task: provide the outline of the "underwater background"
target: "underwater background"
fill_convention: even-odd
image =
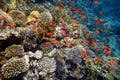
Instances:
[[[0,0],[0,80],[120,80],[120,5],[119,0]]]

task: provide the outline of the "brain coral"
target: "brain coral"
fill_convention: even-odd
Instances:
[[[29,65],[26,59],[23,58],[13,57],[7,61],[2,67],[2,73],[5,78],[8,78],[17,76],[21,73],[27,71],[29,67]]]
[[[11,57],[14,56],[21,55],[22,52],[23,54],[24,50],[23,46],[14,44],[10,46],[8,46],[5,50],[6,55],[5,53],[6,58],[7,57]]]
[[[41,22],[44,23],[46,22],[51,23],[53,19],[51,14],[47,12],[43,12],[40,14]]]

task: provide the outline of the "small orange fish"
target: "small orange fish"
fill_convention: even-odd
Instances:
[[[106,57],[107,56],[111,56],[111,52],[110,51],[106,51],[108,52],[105,52]]]
[[[13,16],[12,13],[8,12],[10,13],[7,13],[8,15],[12,17]]]
[[[98,43],[95,41],[91,41],[92,46],[98,46]]]
[[[4,16],[0,16],[0,19],[5,20],[7,18]]]
[[[109,61],[112,66],[116,64],[116,61],[111,59]]]
[[[111,75],[114,75],[116,73],[113,71],[109,71]]]
[[[46,35],[47,36],[53,35],[52,34],[51,32],[47,32]]]
[[[91,49],[87,46],[85,46],[86,51],[87,50],[89,50]]]
[[[102,46],[102,50],[103,49],[107,51],[110,51],[112,49],[110,47],[106,46]]]
[[[85,57],[86,55],[86,51],[84,50],[81,51],[81,56]]]
[[[106,23],[108,21],[104,19],[103,20],[98,22],[98,26],[100,26]]]
[[[57,37],[53,35],[49,36],[52,38],[56,38]]]
[[[90,35],[92,34],[88,33],[84,36],[89,37],[90,37]]]
[[[78,17],[76,16],[72,16],[71,19],[76,19]]]
[[[16,27],[16,23],[15,22],[11,22],[10,24],[15,27]]]
[[[78,11],[78,9],[74,7],[72,7],[70,8],[72,12]]]
[[[34,14],[30,14],[33,18],[37,18],[38,17]]]
[[[51,23],[53,24],[49,24],[49,26],[54,28],[58,25]]]
[[[52,40],[52,44],[56,45],[57,44],[59,43],[55,40]]]
[[[40,34],[44,32],[44,30],[42,29],[38,29],[38,33]]]
[[[83,30],[87,30],[87,27],[82,27],[81,29]]]
[[[33,32],[37,30],[37,26],[33,26],[35,27],[32,27],[32,30]]]
[[[94,1],[95,6],[96,5],[99,5],[101,3],[98,1]]]
[[[79,15],[86,15],[86,12],[84,11],[79,13],[81,14]]]
[[[6,29],[11,29],[11,27],[9,26],[5,26]]]
[[[65,9],[65,4],[62,2],[58,2],[58,4],[60,8]]]
[[[3,27],[4,24],[2,23],[0,23],[0,28]]]
[[[87,19],[86,18],[86,16],[82,15],[81,18],[83,20]]]
[[[17,16],[19,17],[24,17],[25,15],[26,14],[22,13]]]
[[[43,40],[50,41],[50,38],[46,37],[44,37]]]
[[[45,42],[46,45],[50,45],[52,43],[50,42]]]
[[[67,41],[64,46],[68,47],[73,43],[71,41]]]
[[[96,32],[94,33],[99,34],[99,31],[97,30],[94,31]]]
[[[95,58],[93,59],[95,63],[100,63],[101,61],[101,59],[99,58]]]
[[[64,34],[63,37],[70,37],[70,34]]]
[[[81,42],[85,43],[89,42],[87,40],[82,40]]]
[[[90,59],[92,57],[90,56],[85,56],[86,59]]]

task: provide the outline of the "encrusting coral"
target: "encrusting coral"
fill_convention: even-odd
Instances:
[[[24,51],[23,46],[14,44],[10,46],[8,46],[5,50],[5,54],[6,52],[5,56],[7,57],[11,57],[21,55]]]
[[[29,63],[28,57],[21,58],[15,57],[13,57],[7,61],[2,67],[2,73],[5,78],[8,78],[17,76],[21,73],[26,71],[30,68],[29,67],[28,61]]]

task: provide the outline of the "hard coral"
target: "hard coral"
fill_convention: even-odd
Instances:
[[[7,57],[11,57],[15,56],[20,55],[24,52],[23,46],[14,44],[10,46],[8,46],[5,50],[5,54],[6,52],[5,56]]]
[[[23,25],[25,18],[26,20],[26,16],[24,12],[17,10],[12,10],[8,13],[12,14],[13,21],[17,24],[21,25],[22,23]]]
[[[21,73],[27,71],[29,67],[29,65],[27,59],[28,58],[23,58],[13,57],[7,61],[2,67],[2,73],[5,78],[9,78],[17,76]]]
[[[40,15],[41,21],[43,23],[47,23],[45,22],[50,23],[53,21],[52,15],[50,13],[46,12],[42,12]]]

